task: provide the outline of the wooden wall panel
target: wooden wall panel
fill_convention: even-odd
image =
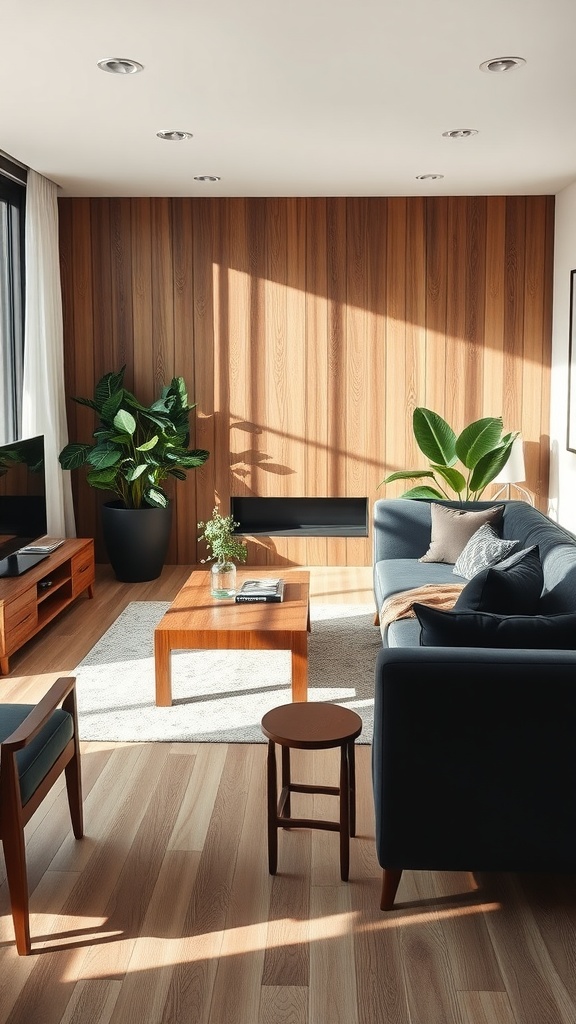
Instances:
[[[484,369],[482,395],[482,409],[502,409],[502,390],[504,378],[504,357],[505,347],[504,324],[506,232],[506,200],[502,197],[491,197],[487,199],[486,254],[486,264],[484,306],[484,332],[482,348],[483,365]],[[514,425],[507,420],[505,424],[514,430]]]
[[[92,284],[94,330],[94,371],[97,378],[109,370],[117,369],[121,364],[120,353],[115,351],[114,312],[112,277],[112,266],[113,248],[110,227],[110,199],[91,200],[91,216]]]
[[[175,523],[168,559],[185,565],[199,560],[196,521],[208,518],[215,503],[228,511],[230,495],[283,496],[391,496],[402,491],[401,483],[378,491],[379,480],[394,469],[425,465],[412,437],[411,414],[416,405],[426,405],[444,415],[457,430],[478,416],[503,414],[506,428],[522,430],[526,445],[527,485],[543,508],[547,498],[549,383],[554,201],[552,197],[444,197],[440,198],[182,199],[61,199],[60,208],[66,385],[70,395],[90,395],[97,377],[126,363],[126,384],[146,402],[175,374],[185,376],[190,399],[197,402],[191,443],[211,451],[208,464],[173,486]],[[319,538],[256,538],[249,542],[251,564],[369,564],[371,539]],[[105,497],[74,476],[78,533],[95,537],[102,560],[98,507]],[[90,411],[69,403],[70,437],[87,440],[94,426]]]
[[[351,496],[361,496],[367,493],[366,455],[370,450],[369,440],[371,404],[368,396],[371,391],[369,366],[371,349],[370,326],[374,314],[369,307],[367,291],[369,280],[369,264],[370,252],[367,244],[368,230],[367,221],[369,214],[368,205],[363,199],[350,199],[347,203],[347,254],[348,258],[347,275],[346,327],[347,347],[346,369],[344,377],[346,381],[345,408],[345,471],[348,491]],[[351,564],[362,563],[364,540],[348,539],[346,543],[346,563]]]
[[[546,233],[546,208],[544,199],[537,203],[531,203],[526,210],[525,245],[525,280],[523,322],[531,325],[531,330],[527,332],[524,341],[522,367],[522,413],[530,421],[536,424],[541,412],[542,398],[538,391],[541,381],[542,367],[546,362],[546,352],[543,344],[545,311],[544,282],[538,268],[541,258],[542,241]],[[540,445],[535,443],[525,444],[525,458],[527,478],[537,481],[535,489],[539,492],[541,488],[540,472]],[[547,439],[543,439],[545,448],[547,449]]]
[[[449,200],[444,198],[426,200],[425,217],[426,241],[426,326],[425,383],[424,406],[438,411],[446,408],[446,372],[448,277],[448,216]]]
[[[348,397],[347,372],[347,321],[346,316],[347,294],[347,233],[346,200],[342,198],[329,198],[327,205],[327,284],[328,306],[328,364],[325,391],[318,391],[317,402],[325,401],[327,413],[326,456],[328,468],[328,488],[325,496],[346,495],[346,454],[347,450],[346,417]],[[334,564],[347,564],[347,543],[345,539],[335,538],[327,545],[329,559],[334,559]]]
[[[278,480],[280,495],[290,496],[298,488],[298,495],[306,495],[308,488],[306,458],[307,434],[306,410],[307,406],[307,358],[305,322],[306,314],[306,252],[305,201],[297,197],[286,200],[287,219],[286,224],[287,244],[286,251],[286,319],[285,348],[283,362],[285,369],[285,418],[280,427],[283,440],[281,451],[281,465],[290,467],[293,473],[287,474],[284,469]],[[304,538],[285,542],[284,556],[303,564],[309,563],[308,540]]]
[[[115,357],[120,360],[121,365],[126,365],[129,374],[133,358],[133,332],[132,328],[133,318],[131,230],[131,209],[129,203],[118,199],[110,199],[111,286],[112,318],[114,335],[113,340],[113,349]]]
[[[365,454],[366,494],[373,494],[374,481],[378,484],[381,478],[379,474],[386,461],[386,426],[382,395],[386,395],[388,384],[386,374],[386,331],[385,310],[387,263],[386,239],[387,235],[387,207],[379,200],[375,199],[370,202],[369,228],[365,234],[369,256],[366,301],[371,312],[369,340],[370,345],[364,394],[367,405],[368,429],[368,446]],[[422,373],[425,377],[424,367]]]
[[[219,208],[217,217],[210,218],[210,208],[206,205],[207,223],[212,220],[212,239],[211,258],[206,268],[207,279],[211,277],[213,301],[212,311],[213,327],[213,421],[214,427],[212,444],[203,445],[210,451],[230,452],[230,389],[232,354],[234,348],[230,338],[230,317],[235,305],[235,296],[230,286],[227,264],[227,240],[230,234],[230,203],[222,203]],[[220,503],[221,496],[230,494],[230,457],[216,461],[212,469],[214,476],[214,494],[209,489],[201,495],[201,500],[212,499],[201,518],[204,522],[215,504]]]
[[[230,416],[230,492],[237,496],[248,496],[251,492],[249,479],[254,451],[252,440],[258,425],[253,424],[250,398],[255,369],[252,363],[252,354],[253,278],[249,272],[250,260],[250,238],[248,230],[247,203],[243,200],[232,200],[230,206],[230,266],[225,268],[228,296],[229,374]],[[256,561],[257,553],[252,545],[251,560]]]
[[[131,216],[131,239],[132,261],[133,349],[127,373],[131,367],[134,392],[139,397],[150,392],[153,370],[152,340],[153,336],[153,319],[152,256],[153,242],[151,200],[145,198],[130,200]]]
[[[426,361],[426,261],[424,207],[424,200],[419,199],[408,203],[406,229],[406,304],[405,308],[406,352],[405,393],[406,407],[411,410],[424,403],[423,397],[426,391],[425,373]],[[407,421],[406,452],[407,465],[413,466],[417,464],[419,456],[410,421]]]
[[[194,412],[195,432],[195,447],[215,453],[216,421],[215,396],[218,392],[219,385],[215,368],[217,364],[215,349],[215,326],[213,312],[214,304],[217,299],[213,292],[213,229],[209,206],[204,200],[200,200],[194,211],[193,232],[194,300],[194,318],[191,324],[189,343],[193,346],[195,391],[191,396],[197,403],[197,408]],[[205,465],[188,474],[196,489],[197,522],[208,519],[216,501],[216,486],[217,472],[225,453],[218,459],[211,457]],[[195,539],[199,533],[193,521],[188,525]]]
[[[388,201],[386,252],[387,271],[384,310],[386,323],[385,342],[386,368],[386,388],[382,395],[383,399],[382,405],[386,426],[386,462],[380,479],[387,473],[409,467],[409,428],[412,412],[407,403],[406,336],[406,281],[413,269],[407,266],[406,235],[406,221],[407,199],[395,199]],[[398,483],[382,493],[391,496],[401,493],[404,488]],[[398,402],[401,393],[404,408],[399,416]],[[396,400],[389,400],[392,394],[396,394]]]
[[[305,319],[306,407],[305,411],[306,433],[306,482],[308,487],[313,480],[319,494],[328,495],[329,464],[327,447],[328,431],[328,406],[326,401],[318,402],[318,396],[327,393],[328,370],[327,212],[326,200],[309,199],[306,204],[306,300]],[[321,565],[328,563],[328,543],[325,537],[307,539],[307,561],[311,564]]]
[[[504,358],[504,392],[502,406],[502,413],[506,423],[515,424],[521,420],[523,405],[523,376],[522,371],[525,341],[524,302],[527,285],[525,274],[526,200],[522,197],[512,197],[507,202],[506,230],[504,332],[505,343]]]
[[[464,378],[471,403],[465,414],[471,418],[482,417],[483,361],[482,347],[484,335],[484,298],[486,283],[486,198],[477,196],[469,201],[469,216],[467,226],[467,257],[466,261],[465,326],[464,348],[466,353]]]
[[[448,212],[448,262],[446,334],[447,339],[446,356],[446,375],[445,416],[452,425],[476,418],[476,410],[468,416],[467,409],[468,405],[476,405],[476,397],[466,380],[467,358],[466,333],[466,266],[469,256],[468,245],[468,220],[469,201],[464,197],[459,197],[450,201]]]
[[[172,213],[173,263],[174,343],[174,366],[178,366],[178,374],[184,377],[189,391],[189,401],[193,402],[195,394],[195,369],[191,327],[194,315],[193,227],[190,205],[186,200],[175,199],[173,203]],[[198,520],[195,489],[189,475],[185,482],[181,482],[173,488],[176,512],[172,541],[175,546],[175,562],[184,564],[194,561],[196,556],[196,539],[194,527]]]
[[[87,198],[76,202],[74,208],[63,208],[60,212],[60,221],[63,241],[62,246],[62,263],[64,339],[73,339],[75,344],[67,346],[65,364],[65,381],[68,396],[91,396],[94,378],[94,351],[95,339],[92,255],[91,204]],[[99,517],[93,493],[85,486],[76,473],[72,475],[72,485],[78,522],[82,524],[86,536],[98,537]],[[94,419],[90,410],[70,401],[67,409],[71,440],[89,438],[94,426]]]

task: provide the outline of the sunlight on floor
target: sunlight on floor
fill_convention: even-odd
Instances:
[[[182,937],[148,936],[139,938],[137,961],[127,972],[159,968],[167,964],[175,965],[203,961],[210,958],[224,959],[228,956],[257,953],[272,948],[281,948],[288,944],[282,937],[296,929],[300,932],[299,943],[310,944],[340,938],[362,932],[374,932],[425,924],[439,920],[493,912],[501,909],[501,904],[494,902],[462,907],[453,907],[412,913],[401,910],[382,916],[381,920],[362,923],[360,911],[348,912],[319,917],[308,921],[300,921],[289,918],[274,921],[274,932],[277,938],[268,931],[267,938],[263,942],[263,928],[267,929],[266,921],[222,931]],[[92,920],[89,925],[82,918],[82,926],[76,933],[68,934],[62,941],[62,947],[73,947],[81,935],[82,944],[123,941],[122,934],[105,930],[105,921]],[[93,972],[87,964],[81,975],[85,979],[102,977],[102,970],[95,966]],[[60,942],[57,923],[50,943]],[[75,980],[76,972],[69,977],[63,976],[62,981]],[[67,919],[68,930],[71,922]]]
[[[400,906],[395,910],[383,912],[383,919],[366,923],[360,930],[367,931],[376,931],[427,923],[444,919],[489,913],[502,909],[502,904],[495,902],[493,903],[479,903],[474,905],[443,908],[436,908],[426,911],[412,911]]]

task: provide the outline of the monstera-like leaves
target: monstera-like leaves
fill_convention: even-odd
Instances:
[[[386,477],[380,484],[387,484],[397,480],[410,480],[429,479],[430,483],[417,485],[404,492],[402,497],[410,498],[478,500],[488,484],[494,480],[508,460],[514,439],[518,436],[518,432],[503,434],[503,422],[501,417],[486,417],[472,422],[458,435],[440,415],[423,407],[417,407],[413,414],[413,432],[418,447],[429,460],[429,469],[420,469],[395,471]],[[462,465],[464,472],[455,465],[459,460]]]
[[[72,470],[85,465],[88,469],[87,481],[91,487],[114,492],[126,508],[166,507],[170,499],[161,484],[169,475],[181,480],[186,478],[186,471],[201,466],[210,455],[207,451],[188,448],[190,432],[189,417],[195,405],[189,403],[183,377],[174,377],[170,384],[162,388],[160,397],[150,406],[143,405],[123,386],[125,366],[120,371],[105,374],[96,385],[93,399],[75,398],[76,403],[93,409],[99,421],[90,444],[71,442],[60,453],[59,460],[63,469]]]

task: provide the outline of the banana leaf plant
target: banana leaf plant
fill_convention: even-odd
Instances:
[[[94,399],[74,398],[75,402],[93,409],[99,422],[91,443],[70,443],[60,452],[59,461],[63,469],[72,470],[87,465],[87,481],[90,486],[115,493],[125,508],[168,507],[169,498],[161,483],[170,476],[183,481],[186,477],[186,471],[203,465],[209,456],[206,450],[189,450],[189,415],[195,404],[189,404],[183,377],[175,377],[168,386],[163,387],[159,398],[150,406],[143,405],[123,385],[125,365],[119,372],[105,374],[96,385]]]
[[[378,486],[400,480],[430,479],[433,483],[414,486],[402,494],[402,498],[448,499],[466,501],[479,499],[487,486],[497,476],[508,460],[514,440],[519,432],[503,433],[503,422],[501,417],[486,417],[470,423],[458,436],[440,415],[423,407],[417,407],[413,414],[413,432],[418,447],[429,460],[429,469],[396,471],[386,477]]]

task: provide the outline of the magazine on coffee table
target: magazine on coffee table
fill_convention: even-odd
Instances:
[[[235,597],[236,603],[261,602],[282,602],[284,594],[284,580],[280,578],[268,578],[264,579],[253,579],[245,580]]]

